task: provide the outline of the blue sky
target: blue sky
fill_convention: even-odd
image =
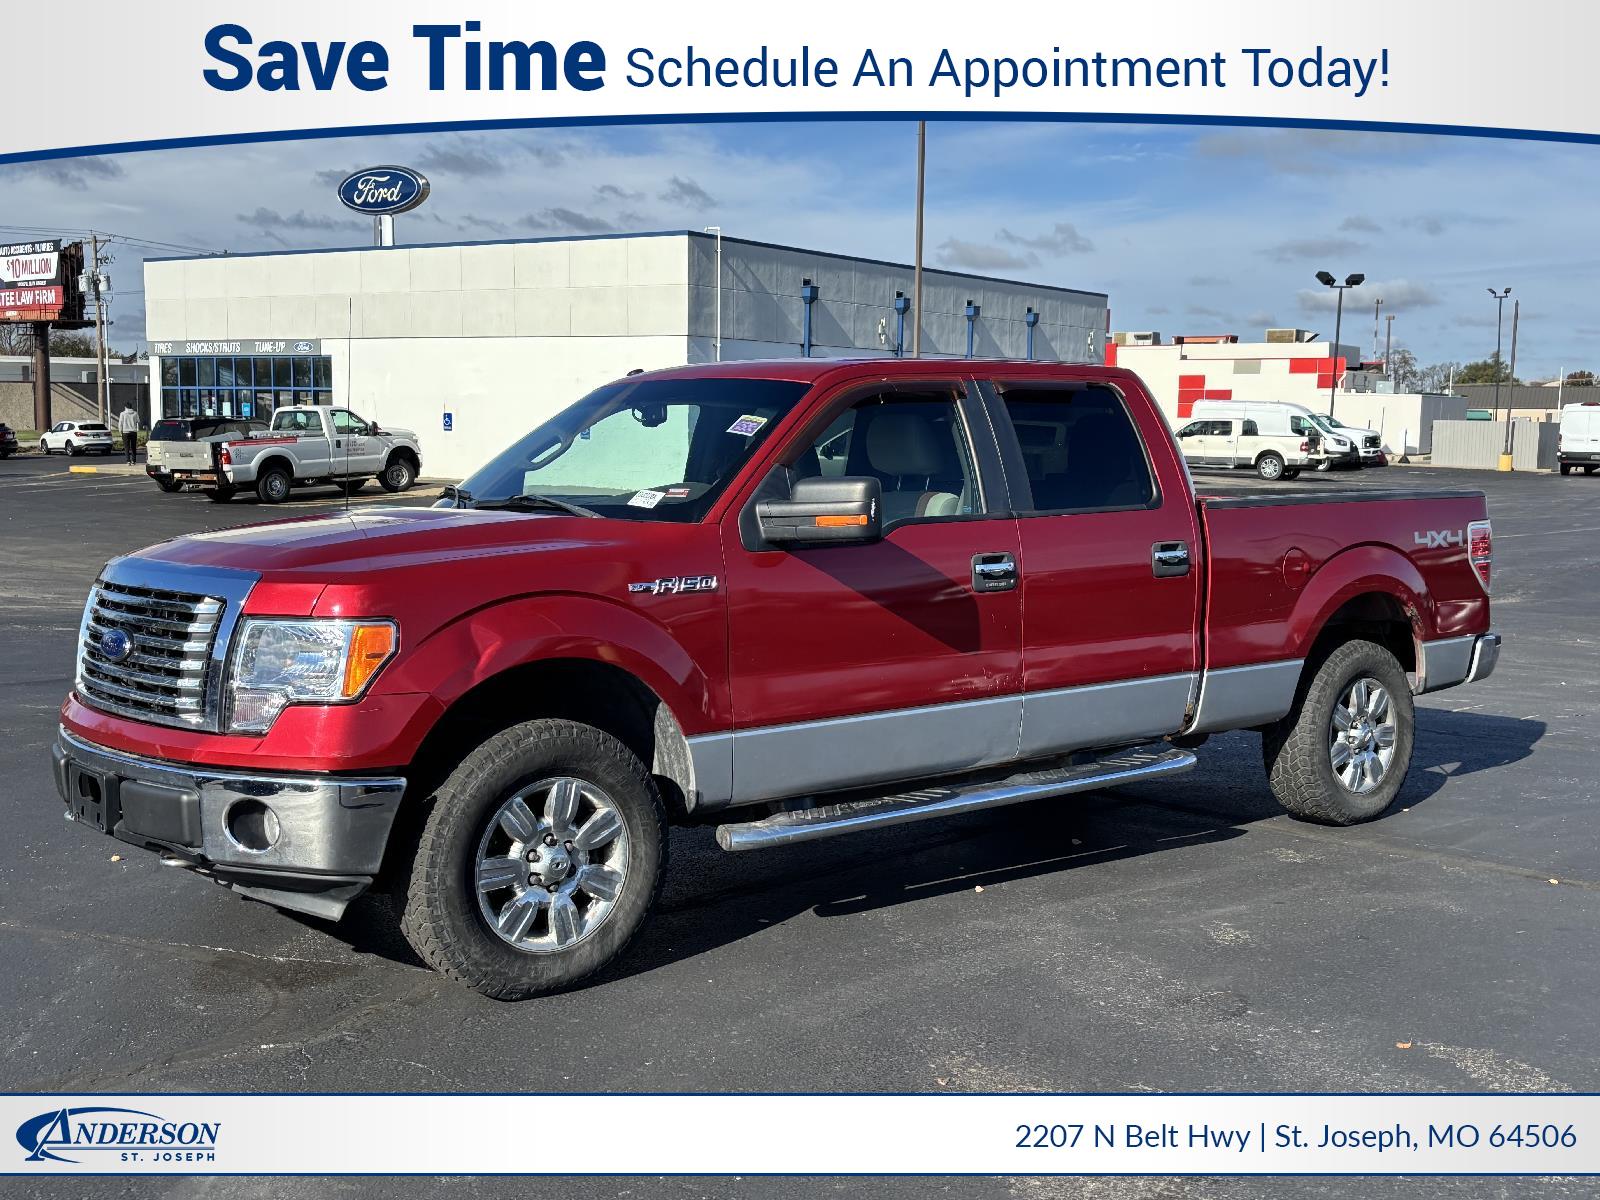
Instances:
[[[1594,212],[1600,189],[1600,148],[1503,140],[1346,132],[1090,124],[948,122],[929,126],[927,253],[929,264],[1108,292],[1115,328],[1256,336],[1269,324],[1333,330],[1332,294],[1314,283],[1315,271],[1364,272],[1370,283],[1347,294],[1345,338],[1371,353],[1374,298],[1395,315],[1394,336],[1424,363],[1482,358],[1494,348],[1495,307],[1485,288],[1510,286],[1523,307],[1517,372],[1526,379],[1600,365],[1599,248]],[[332,187],[348,170],[386,160],[421,167],[434,184],[427,206],[397,221],[401,241],[434,241],[721,225],[727,234],[909,262],[913,251],[915,125],[889,121],[660,126],[354,138],[168,151],[0,167],[0,223],[0,238],[93,228],[175,246],[240,251],[365,244],[371,226],[339,206]],[[116,344],[127,347],[143,335],[139,259],[173,251],[122,243],[114,269]]]

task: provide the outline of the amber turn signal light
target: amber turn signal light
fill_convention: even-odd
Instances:
[[[343,695],[347,698],[358,695],[377,671],[394,652],[396,632],[394,626],[386,623],[358,624],[353,631],[343,679]]]
[[[819,527],[847,527],[866,526],[869,518],[864,514],[852,514],[854,515],[822,516],[815,517],[815,525]]]

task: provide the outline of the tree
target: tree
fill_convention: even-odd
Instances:
[[[53,332],[50,338],[50,351],[53,358],[96,358],[95,340],[91,332]],[[33,343],[31,326],[24,323],[0,323],[0,354],[11,355],[32,355]],[[108,346],[108,353],[112,358],[121,357],[118,351]]]
[[[1396,392],[1408,392],[1416,390],[1420,380],[1420,370],[1414,353],[1404,347],[1396,347],[1391,352],[1386,367],[1387,374]]]
[[[1469,363],[1462,367],[1457,374],[1455,381],[1458,385],[1469,384],[1491,384],[1498,382],[1505,384],[1515,384],[1517,380],[1511,377],[1508,367],[1499,353],[1495,352],[1486,359]]]
[[[1460,364],[1452,360],[1433,364],[1419,369],[1417,379],[1417,388],[1421,391],[1435,393],[1445,393],[1451,385],[1453,378],[1460,368]]]
[[[78,332],[61,333],[53,332],[50,338],[50,351],[52,357],[69,358],[73,357],[94,358],[98,355],[94,338],[89,334]]]
[[[1567,374],[1564,381],[1565,387],[1591,387],[1596,386],[1596,378],[1594,372],[1586,370],[1577,370]]]

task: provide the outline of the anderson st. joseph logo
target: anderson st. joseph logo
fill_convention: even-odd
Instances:
[[[114,1161],[129,1163],[215,1162],[220,1122],[172,1121],[152,1113],[116,1107],[67,1107],[44,1112],[22,1123],[17,1130],[17,1141],[27,1153],[25,1161],[76,1163],[85,1160],[72,1156],[108,1152],[118,1155]]]

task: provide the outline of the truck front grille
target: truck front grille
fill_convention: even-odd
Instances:
[[[1364,444],[1366,448],[1379,448],[1381,443],[1381,439],[1380,435],[1373,434],[1364,436]]]
[[[225,607],[224,599],[198,594],[100,581],[95,585],[86,611],[79,654],[77,688],[80,698],[93,708],[150,722],[195,729],[215,728],[212,653]],[[128,644],[124,653],[117,633],[127,636]]]

